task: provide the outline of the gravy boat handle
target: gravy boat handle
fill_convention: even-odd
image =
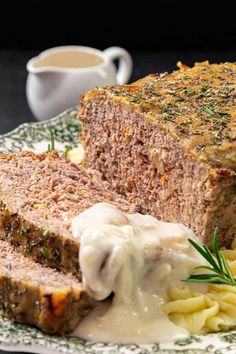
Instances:
[[[119,64],[117,72],[116,77],[117,84],[121,85],[126,84],[129,80],[132,72],[133,64],[131,56],[126,50],[120,47],[111,47],[103,51],[104,55],[111,61],[113,61],[117,59],[119,60]]]

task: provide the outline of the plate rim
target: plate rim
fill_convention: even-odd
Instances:
[[[45,120],[39,121],[33,121],[22,123],[16,127],[12,130],[8,132],[1,134],[0,135],[0,139],[5,138],[11,138],[11,134],[12,135],[16,133],[21,129],[27,128],[29,126],[34,126],[39,127],[43,125],[51,125],[49,124],[54,123],[57,121],[61,119],[66,115],[68,115],[75,110],[78,110],[79,106],[80,105],[77,105],[69,108],[62,112],[57,115],[56,115],[51,118]]]
[[[124,353],[146,354],[157,353],[186,353],[184,354],[203,352],[213,353],[217,351],[217,353],[221,354],[221,349],[225,349],[224,353],[231,353],[231,349],[227,350],[228,347],[235,346],[232,353],[236,353],[236,331],[230,331],[198,336],[196,335],[190,337],[194,338],[190,344],[184,344],[184,339],[181,344],[176,344],[176,342],[164,343],[160,343],[158,351],[151,351],[147,348],[152,346],[152,344],[139,346],[134,344],[132,351],[129,347],[133,345],[113,345],[114,349],[110,350],[112,346],[108,344],[102,344],[97,352],[91,345],[87,342],[81,351],[79,347],[75,354],[84,353],[94,354],[96,353],[105,354]],[[58,344],[58,348],[53,348],[54,341],[50,347],[50,340],[48,345],[44,345],[32,342],[30,343],[18,342],[14,343],[14,339],[11,343],[9,338],[7,340],[0,332],[0,350],[11,351],[31,352],[33,351],[38,354],[52,354],[71,353],[70,349],[66,350],[61,343]],[[33,126],[36,130],[42,127],[50,127],[50,125],[56,125],[63,122],[66,117],[70,117],[70,113],[74,111],[78,111],[79,106],[71,107],[57,115],[49,119],[43,121],[27,122],[20,124],[19,126],[8,132],[0,135],[0,140],[6,138],[10,140],[14,140],[14,135],[18,134],[20,130],[29,128]],[[43,338],[43,341],[47,341],[48,335],[38,330],[36,330],[32,327],[25,325],[26,329],[28,328],[29,332],[35,333],[39,333],[39,337]],[[213,352],[205,351],[204,347],[206,348],[210,345],[205,343],[205,338],[209,339],[211,343],[216,344],[216,347],[214,346]],[[13,321],[11,321],[12,325],[19,334],[23,325],[19,325]],[[227,336],[233,338],[226,340]],[[217,346],[218,341],[221,346]],[[56,340],[55,335],[52,337]],[[93,347],[97,347],[95,343]]]

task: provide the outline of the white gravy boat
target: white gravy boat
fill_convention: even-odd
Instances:
[[[93,48],[81,46],[62,46],[43,51],[40,55],[28,61],[27,65],[28,75],[26,87],[26,92],[28,103],[35,117],[39,120],[48,119],[70,107],[78,105],[80,95],[83,94],[96,86],[103,86],[117,84],[125,84],[129,80],[132,70],[132,60],[130,54],[122,48],[118,47],[112,47],[102,51]],[[113,61],[119,59],[119,66],[117,71]]]

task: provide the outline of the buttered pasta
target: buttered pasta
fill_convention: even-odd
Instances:
[[[184,285],[182,289],[171,288],[168,293],[169,301],[162,306],[164,311],[174,323],[187,329],[191,333],[199,334],[209,332],[217,332],[223,330],[228,330],[236,326],[236,286],[227,285],[209,284],[206,292],[202,293],[195,291],[188,285]],[[236,276],[236,240],[234,240],[230,249],[223,250],[223,252],[228,261],[231,270],[234,276]]]

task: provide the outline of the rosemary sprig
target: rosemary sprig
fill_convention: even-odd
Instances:
[[[50,129],[50,144],[48,144],[48,152],[54,151],[55,149],[55,131],[54,129]]]
[[[203,283],[225,284],[236,286],[236,280],[233,275],[231,271],[230,267],[223,253],[219,250],[218,241],[218,228],[215,228],[213,236],[212,243],[213,255],[209,249],[206,245],[199,246],[194,240],[190,239],[188,240],[192,246],[196,249],[209,264],[210,265],[199,265],[193,269],[200,269],[210,271],[211,273],[196,274],[192,274],[188,277],[189,278],[182,280],[186,282]]]

